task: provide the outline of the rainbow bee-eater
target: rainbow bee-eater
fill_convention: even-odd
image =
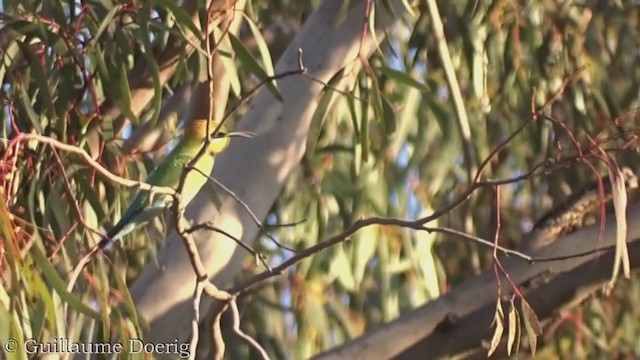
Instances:
[[[196,156],[203,146],[206,136],[207,120],[194,120],[186,127],[183,135],[175,147],[157,166],[148,176],[144,182],[153,186],[177,188],[184,169]],[[135,229],[145,225],[157,216],[163,213],[171,204],[174,197],[166,194],[158,195],[152,200],[149,192],[140,190],[119,220],[102,238],[98,246],[102,249],[107,248],[114,241],[118,240]],[[214,157],[228,146],[232,136],[243,136],[239,133],[231,133],[227,134],[219,132],[212,138],[208,147],[205,152],[193,166],[192,170],[187,175],[181,194],[181,205],[186,207],[209,179],[203,174],[210,175],[214,165]],[[213,130],[216,125],[212,123],[209,128]]]

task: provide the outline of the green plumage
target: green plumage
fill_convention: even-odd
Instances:
[[[165,210],[172,203],[172,195],[156,195],[154,199],[150,199],[150,193],[146,191],[139,191],[120,219],[99,243],[100,248],[105,248],[113,241],[118,240],[135,229],[146,224]],[[183,169],[197,155],[203,144],[202,140],[184,137],[163,161],[159,163],[156,169],[150,173],[145,182],[151,185],[165,187],[177,188]],[[195,169],[188,173],[182,193],[182,203],[185,207],[192,200],[208,179],[196,169],[207,175],[211,173],[214,163],[214,154],[226,147],[229,139],[223,138],[213,140],[207,152],[201,156],[195,164]]]

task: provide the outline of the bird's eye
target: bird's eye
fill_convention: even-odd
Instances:
[[[227,137],[227,133],[220,131],[218,132],[213,135],[213,139],[218,139],[222,138]]]

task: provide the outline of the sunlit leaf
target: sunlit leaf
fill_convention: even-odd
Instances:
[[[514,342],[519,341],[517,338],[517,332],[519,324],[518,319],[518,313],[515,307],[514,300],[512,297],[509,304],[508,315],[508,325],[507,348],[507,353],[510,357],[513,350]]]
[[[369,136],[369,107],[371,99],[370,98],[370,93],[366,93],[366,98],[360,102],[361,116],[359,120],[358,128],[360,129],[359,144],[361,147],[361,156],[362,162],[366,163],[368,161],[370,145]]]
[[[421,83],[415,79],[409,74],[391,68],[387,66],[376,68],[376,71],[380,71],[382,75],[387,76],[395,81],[422,91],[426,87]]]
[[[335,89],[341,81],[343,77],[343,71],[339,71],[328,83],[311,120],[311,124],[307,141],[306,151],[309,153],[313,153],[315,149],[324,121],[329,111],[329,107],[333,102],[337,95]]]
[[[41,120],[34,108],[33,108],[31,100],[23,84],[14,84],[17,88],[20,93],[20,99],[23,106],[25,110],[27,116],[33,126],[38,133],[43,133],[43,127],[41,123]]]
[[[495,327],[492,338],[490,342],[489,348],[487,356],[491,356],[496,350],[500,343],[504,329],[504,315],[500,299],[496,304],[496,310],[494,316],[493,324]]]
[[[83,303],[81,299],[70,293],[66,289],[66,285],[38,246],[34,246],[31,252],[37,265],[44,275],[48,282],[62,299],[73,309],[86,315],[94,319],[99,319],[100,317],[95,311]]]
[[[275,75],[274,67],[271,59],[271,55],[267,44],[265,40],[260,31],[254,22],[249,17],[245,17],[246,23],[255,39],[261,58],[262,63],[266,72],[266,74],[271,76]]]
[[[119,289],[124,298],[124,302],[133,322],[133,324],[138,334],[142,334],[142,329],[139,322],[135,305],[132,297],[128,287],[125,281],[118,276],[116,276],[115,279]]]
[[[616,237],[615,250],[614,265],[611,277],[608,286],[610,290],[613,286],[621,268],[625,277],[629,279],[631,275],[630,268],[630,263],[627,244],[627,222],[626,218],[627,200],[627,193],[624,175],[619,168],[615,168],[608,166],[609,178],[611,182],[612,193],[615,213],[616,225]],[[631,176],[636,176],[632,174]]]
[[[167,0],[154,0],[154,3],[160,6],[169,10],[173,15],[176,19],[177,23],[181,26],[187,27],[190,31],[192,35],[196,36],[196,42],[202,42],[203,40],[200,29],[196,26],[192,19],[183,8],[179,6],[175,1]]]
[[[356,285],[351,269],[350,263],[348,258],[343,248],[341,247],[336,247],[337,254],[334,258],[330,266],[330,274],[329,274],[332,278],[336,278],[339,282],[346,290],[353,291],[356,289]]]
[[[229,39],[237,57],[244,66],[260,80],[263,81],[269,78],[268,73],[260,65],[241,41],[232,34],[229,34]],[[282,97],[277,87],[276,81],[274,80],[268,82],[266,85],[269,90],[276,99],[282,102]]]
[[[352,253],[353,258],[351,260],[356,288],[360,288],[365,277],[365,273],[369,264],[375,253],[378,246],[379,237],[379,233],[377,228],[373,226],[368,226],[361,230],[356,236],[356,238],[353,243],[354,249]]]
[[[113,25],[113,20],[116,14],[121,10],[122,6],[121,5],[117,5],[112,7],[106,15],[101,21],[99,26],[96,31],[91,35],[93,35],[91,41],[88,46],[93,47],[95,42],[97,42],[102,35],[107,29],[110,25]]]
[[[154,95],[151,102],[152,112],[152,117],[149,121],[153,124],[155,124],[159,116],[162,103],[162,88],[160,78],[160,70],[157,62],[154,57],[154,53],[151,41],[147,35],[149,32],[149,17],[151,13],[151,6],[150,2],[144,2],[140,12],[142,14],[142,18],[140,22],[141,32],[139,39],[144,46],[144,53],[146,64],[146,66],[150,73],[154,90]]]
[[[18,51],[20,47],[18,41],[11,41],[8,46],[4,49],[4,53],[2,55],[2,60],[0,64],[0,84],[4,83],[6,73],[9,68],[14,65]]]
[[[537,338],[542,332],[541,327],[536,314],[527,302],[523,299],[521,299],[521,305],[522,321],[525,327],[530,348],[533,357],[535,355],[537,344]]]
[[[218,29],[214,27],[213,34],[217,44],[219,44],[218,48],[220,59],[225,69],[225,74],[229,80],[231,89],[236,96],[240,96],[242,90],[238,71],[235,65],[233,56],[234,52],[230,38],[231,37],[226,36]]]

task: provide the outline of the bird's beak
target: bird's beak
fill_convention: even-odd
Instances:
[[[225,132],[220,132],[215,136],[218,137],[239,137],[251,139],[252,138],[256,135],[255,133],[251,132],[238,131],[235,131],[231,132],[223,133]]]

